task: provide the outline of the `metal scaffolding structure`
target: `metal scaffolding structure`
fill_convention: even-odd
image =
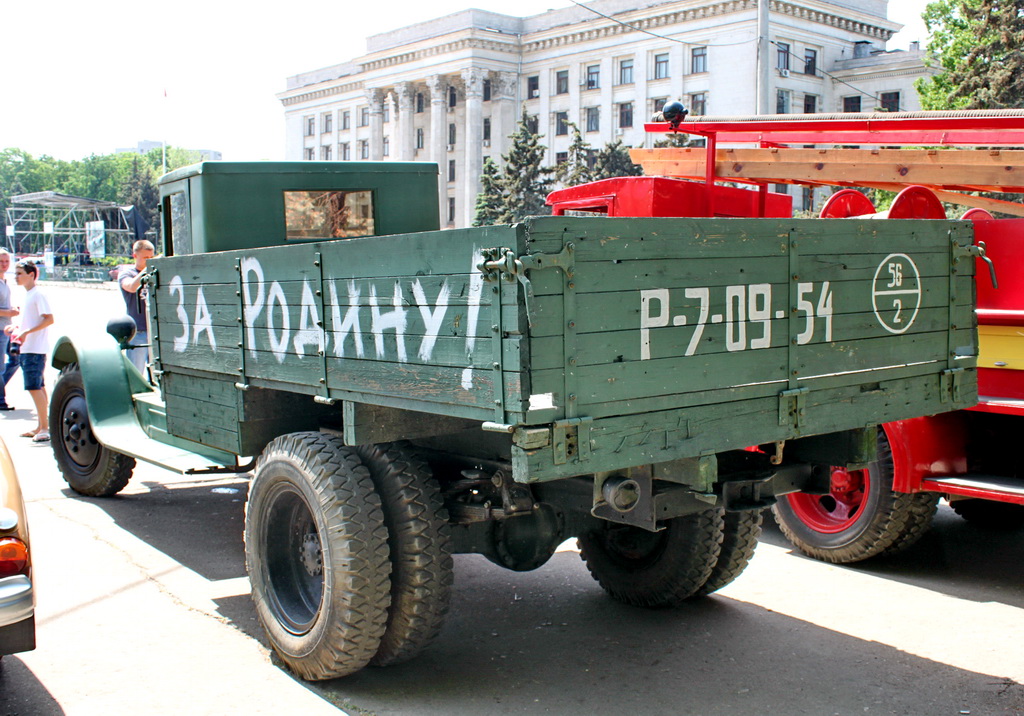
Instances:
[[[4,238],[4,246],[17,256],[42,256],[47,251],[52,251],[56,263],[86,265],[99,256],[130,256],[132,244],[139,230],[133,206],[123,207],[111,202],[73,196],[49,191],[14,196],[6,213],[7,234]]]

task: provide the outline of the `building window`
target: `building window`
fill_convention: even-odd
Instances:
[[[321,160],[328,161],[332,160],[332,147],[329,145],[321,146],[321,151],[320,156]]]
[[[425,110],[425,99],[423,93],[417,93],[415,99],[415,113],[423,113]]]
[[[809,114],[817,113],[817,96],[812,94],[804,94],[804,113]]]
[[[664,79],[669,77],[669,53],[661,53],[654,56],[654,79]]]
[[[628,128],[633,126],[633,104],[630,102],[619,104],[619,128]]]
[[[790,112],[791,100],[791,92],[788,90],[779,89],[777,91],[776,114],[787,114]]]
[[[448,182],[456,182],[456,161],[453,159],[448,161]]]
[[[861,96],[848,96],[843,98],[843,112],[850,113],[856,113],[861,111]]]
[[[568,161],[568,152],[557,152],[555,156],[556,166],[564,164]]]
[[[596,132],[600,130],[600,111],[599,107],[589,107],[585,109],[586,115],[586,132]]]
[[[454,146],[456,143],[456,123],[450,123],[448,129],[448,144]]]
[[[383,104],[382,119],[383,123],[388,123],[390,120],[390,102],[386,100]]]
[[[533,134],[537,134],[539,130],[539,121],[537,115],[531,115],[527,117],[526,122],[527,130]]]
[[[694,116],[703,116],[707,114],[707,97],[705,92],[690,94],[689,98],[690,102],[690,114]]]
[[[619,70],[618,85],[633,84],[633,68],[634,64],[633,59],[623,59],[619,61]]]
[[[531,76],[527,78],[527,98],[530,99],[538,98],[540,94],[539,85],[539,76]]]
[[[555,73],[555,80],[556,94],[568,94],[569,90],[569,75],[568,70],[560,70]]]
[[[776,65],[777,69],[790,70],[790,45],[787,43],[777,43],[777,61]]]
[[[492,93],[492,85],[490,79],[484,79],[482,85],[483,101],[490,101]]]
[[[586,67],[586,89],[596,89],[600,87],[600,65],[591,65]]]
[[[805,49],[804,68],[804,74],[813,76],[817,74],[817,51],[812,49]]]
[[[454,224],[455,220],[456,205],[454,197],[448,197],[448,224]]]
[[[327,112],[322,115],[322,133],[329,133],[333,132],[333,112]]]
[[[390,153],[390,141],[388,137],[384,137],[382,140],[382,156],[388,157]]]
[[[554,112],[555,126],[555,134],[558,136],[568,135],[568,112]]]
[[[691,51],[691,73],[693,74],[704,73],[708,71],[708,66],[707,47],[701,46],[703,47],[694,47]]]
[[[814,192],[813,187],[802,187],[801,200],[802,206],[802,210],[806,212],[813,210],[814,198]]]
[[[880,95],[882,111],[889,112],[898,112],[900,109],[900,92],[897,91],[893,92],[884,92]]]
[[[491,119],[488,117],[483,119],[482,139],[485,141],[490,141],[491,137]]]
[[[653,100],[653,112],[656,113],[660,112],[668,102],[668,98],[657,98]]]
[[[350,160],[351,157],[350,152],[350,146],[348,142],[339,144],[339,159],[346,161]]]
[[[315,135],[315,117],[311,116],[305,118],[305,131],[304,136],[310,137]]]
[[[369,125],[369,107],[361,107],[359,110],[359,127],[365,127]]]
[[[417,128],[416,130],[415,149],[424,149],[424,128]]]
[[[341,114],[341,130],[349,130],[351,127],[351,111],[343,111]]]
[[[449,86],[447,95],[448,99],[448,107],[453,108],[457,105],[457,92],[454,86]]]
[[[369,159],[369,144],[367,140],[359,140],[359,158],[363,160]]]
[[[304,148],[304,160],[313,160],[315,157],[315,152],[313,148]]]

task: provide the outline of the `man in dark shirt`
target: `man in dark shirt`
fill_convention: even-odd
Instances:
[[[134,264],[119,267],[117,277],[128,315],[135,321],[138,330],[132,344],[148,344],[148,330],[146,314],[146,293],[143,289],[140,302],[139,294],[148,259],[153,257],[155,252],[154,245],[147,240],[138,240],[133,245]],[[128,357],[144,376],[148,355],[148,348],[134,348],[127,351]]]

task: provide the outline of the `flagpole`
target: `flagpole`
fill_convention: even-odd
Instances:
[[[166,131],[166,109],[167,91],[165,87],[164,92],[165,108],[164,120],[165,124],[162,141],[162,173],[167,174],[167,154]]]

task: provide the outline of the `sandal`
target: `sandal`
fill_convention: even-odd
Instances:
[[[36,443],[49,442],[50,438],[49,432],[45,430],[41,430],[33,436],[32,441]]]

